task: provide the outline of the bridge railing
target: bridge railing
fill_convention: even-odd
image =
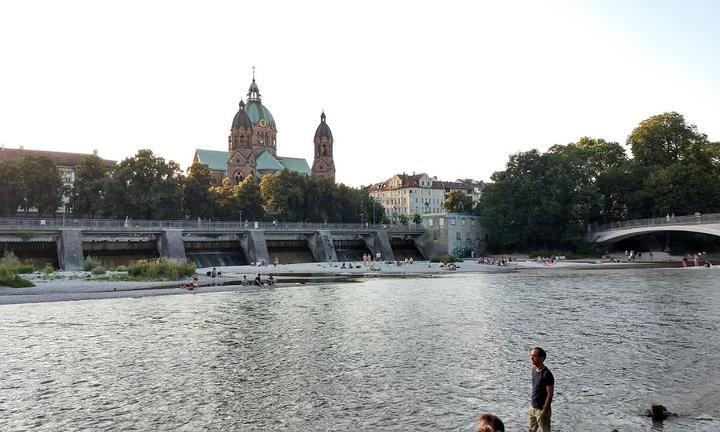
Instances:
[[[364,231],[383,229],[390,231],[415,232],[424,232],[425,228],[420,225],[393,225],[349,223],[313,223],[301,222],[295,223],[254,221],[250,222],[230,221],[174,220],[146,220],[94,219],[50,218],[0,218],[0,231],[10,231],[24,230],[39,231],[56,231],[63,228],[75,228],[92,231],[112,230],[117,231],[151,230],[180,229],[187,231],[243,231],[251,229],[262,229],[266,231],[304,230],[309,231],[325,230]]]
[[[698,213],[693,215],[675,216],[668,216],[655,218],[639,219],[617,222],[606,224],[591,226],[590,232],[596,232],[628,228],[653,226],[674,225],[704,224],[711,223],[720,223],[720,213],[700,214]]]

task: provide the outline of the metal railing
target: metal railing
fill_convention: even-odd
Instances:
[[[641,219],[631,220],[600,225],[590,226],[589,232],[594,233],[605,231],[620,229],[640,227],[656,226],[691,225],[714,223],[720,223],[720,213],[701,214],[697,213],[693,215],[675,216],[668,216],[656,218]]]
[[[300,222],[296,223],[255,221],[251,222],[228,221],[180,220],[143,220],[47,218],[0,218],[0,231],[16,231],[20,230],[39,231],[55,231],[65,228],[76,228],[84,230],[101,230],[124,231],[178,229],[186,231],[244,231],[254,229],[261,229],[265,231],[303,231],[334,230],[360,232],[380,230],[421,233],[425,231],[424,226],[412,224],[407,225],[393,224],[327,223],[312,223]]]

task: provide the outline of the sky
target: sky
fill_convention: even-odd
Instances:
[[[231,122],[251,82],[254,65],[263,103],[276,119],[278,155],[305,158],[312,164],[314,132],[324,109],[333,137],[337,181],[356,187],[382,181],[398,173],[425,172],[442,180],[465,178],[488,180],[493,172],[503,170],[510,154],[574,142],[584,135],[622,143],[641,120],[668,111],[677,111],[712,140],[720,142],[720,2],[712,0],[558,1],[271,1],[24,1],[0,1],[0,144],[6,147],[89,153],[96,149],[101,157],[122,161],[144,147],[187,168],[197,148],[226,151]]]

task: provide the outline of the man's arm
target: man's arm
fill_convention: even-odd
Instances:
[[[543,409],[544,410],[550,407],[554,394],[554,385],[549,385],[545,387],[547,391],[547,396],[544,404]]]

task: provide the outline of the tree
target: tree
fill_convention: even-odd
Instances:
[[[442,205],[444,210],[449,213],[468,213],[472,211],[473,205],[472,198],[468,195],[460,191],[455,190],[451,190],[448,194],[445,200]]]
[[[265,214],[270,218],[274,220],[295,222],[304,220],[306,207],[305,205],[306,185],[308,177],[299,173],[283,170],[281,172],[264,176],[260,182],[260,192],[262,197]]]
[[[235,186],[233,195],[237,202],[237,207],[242,213],[244,219],[255,220],[262,220],[264,216],[260,186],[253,176],[246,176],[241,183]]]
[[[183,205],[184,213],[193,218],[199,217],[205,219],[213,217],[214,206],[213,197],[210,191],[212,173],[208,165],[200,163],[196,161],[187,169],[187,175],[183,179]]]
[[[402,225],[407,225],[409,221],[409,218],[404,214],[400,214],[398,218],[398,222]]]
[[[17,213],[17,208],[23,205],[24,201],[23,186],[22,171],[20,165],[17,161],[2,161],[0,164],[0,192],[0,216],[13,216]]]
[[[416,213],[416,214],[413,215],[413,220],[412,218],[413,223],[417,225],[421,225],[423,220],[422,216],[421,215]]]
[[[696,125],[687,124],[683,116],[676,112],[668,112],[648,118],[643,121],[632,132],[627,139],[627,143],[631,148],[635,159],[643,165],[650,167],[667,167],[677,162],[684,161],[699,164],[709,169],[711,165],[711,157],[707,154],[708,146],[707,135],[698,132]]]
[[[47,157],[43,156],[36,157],[27,157],[20,164],[22,173],[22,177],[26,208],[36,207],[40,215],[54,215],[61,203],[62,195],[62,183],[60,175],[55,163]]]
[[[70,196],[70,200],[74,215],[82,217],[96,217],[101,215],[105,206],[104,200],[105,188],[107,182],[109,178],[109,169],[99,157],[92,155],[77,165],[75,172],[75,179]]]
[[[673,213],[680,214],[692,214],[696,212],[705,213],[720,211],[720,179],[707,172],[701,167],[695,164],[677,163],[652,173],[644,184],[643,191],[652,204],[651,211],[651,216],[658,217]]]
[[[139,150],[134,157],[127,158],[118,165],[107,184],[105,213],[110,216],[122,218],[128,216],[135,219],[176,219],[182,217],[183,194],[182,183],[179,166],[174,162],[165,162],[164,158],[155,156],[151,150]]]

